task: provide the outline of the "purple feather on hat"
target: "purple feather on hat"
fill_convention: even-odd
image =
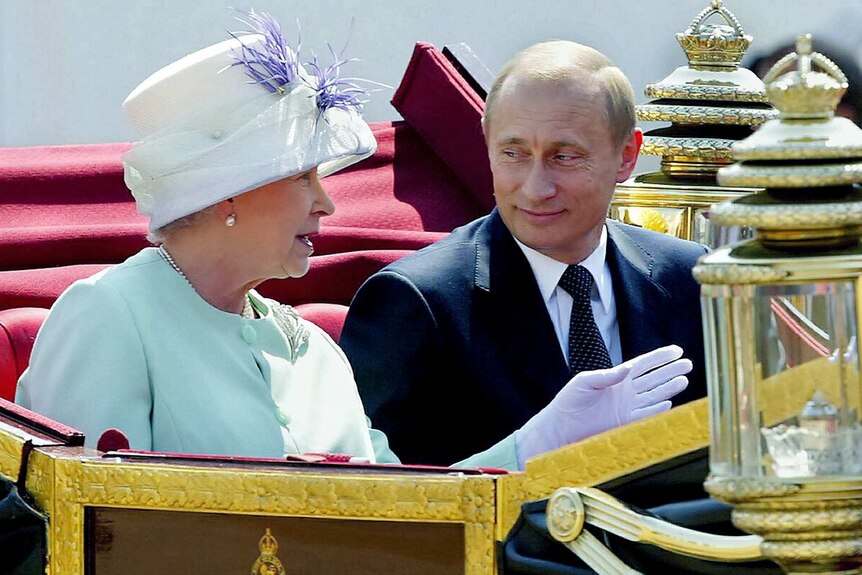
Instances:
[[[351,61],[343,58],[336,54],[331,45],[327,44],[333,59],[333,63],[324,68],[318,62],[316,54],[308,64],[318,84],[312,87],[318,92],[317,102],[318,106],[322,111],[331,108],[339,108],[345,110],[351,109],[359,110],[367,99],[367,91],[348,78],[340,78],[340,72],[341,66]]]
[[[298,44],[296,51],[292,50],[285,38],[280,25],[276,19],[267,13],[251,10],[238,19],[251,28],[247,33],[259,34],[264,37],[264,45],[255,47],[244,46],[234,53],[235,61],[234,65],[243,65],[252,82],[262,86],[272,93],[284,93],[284,86],[290,83],[299,73],[299,54],[302,43]],[[321,112],[331,108],[338,108],[346,111],[360,109],[366,100],[368,92],[354,82],[358,79],[340,77],[341,66],[351,61],[340,56],[327,44],[334,63],[325,67],[320,64],[316,56],[307,65],[310,71],[310,87],[317,92],[317,105]]]
[[[234,52],[235,61],[234,65],[241,65],[245,67],[246,73],[254,82],[262,86],[272,93],[284,93],[283,86],[290,83],[298,73],[298,55],[301,42],[294,53],[284,36],[277,20],[265,12],[257,13],[252,10],[245,14],[247,20],[237,18],[242,22],[248,25],[251,29],[249,33],[261,34],[265,39],[262,47],[242,45],[240,50]]]

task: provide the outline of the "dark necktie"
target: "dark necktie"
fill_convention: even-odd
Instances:
[[[579,265],[569,265],[559,282],[559,286],[571,295],[573,299],[569,331],[568,349],[570,372],[573,376],[582,371],[611,368],[612,364],[607,348],[595,321],[590,301],[590,297],[593,285],[593,279],[590,273],[583,267]]]

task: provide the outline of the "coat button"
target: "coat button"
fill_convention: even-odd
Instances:
[[[247,344],[251,345],[255,343],[257,339],[257,335],[255,329],[250,325],[244,325],[241,331],[241,335],[243,339]]]
[[[280,408],[276,408],[276,417],[280,424],[282,426],[286,428],[290,425],[290,419],[286,416]]]

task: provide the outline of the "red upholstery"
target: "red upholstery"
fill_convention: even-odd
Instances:
[[[336,343],[339,341],[346,315],[349,308],[346,305],[325,303],[309,303],[307,304],[302,304],[296,307],[299,314],[305,319],[315,324],[323,329]]]
[[[275,300],[297,306],[304,304],[319,302],[348,305],[361,284],[371,275],[386,265],[411,253],[411,250],[375,250],[341,253],[312,257],[309,273],[301,278],[282,280],[272,280],[265,282],[257,288],[260,293]]]
[[[13,402],[18,377],[27,368],[33,344],[38,330],[49,310],[42,308],[20,308],[0,311],[0,397]]]
[[[417,131],[433,150],[445,163],[487,212],[494,206],[492,176],[481,121],[484,111],[484,102],[442,53],[433,45],[419,42],[416,46],[401,83],[393,96],[392,104],[412,128]]]
[[[412,250],[363,250],[358,251],[310,257],[310,271],[305,277],[282,280],[271,280],[263,283],[257,288],[263,295],[291,305],[319,302],[348,305],[357,289],[365,279],[386,265],[412,252]],[[21,307],[50,307],[59,295],[75,281],[88,277],[107,267],[105,264],[85,264],[37,269],[0,271],[0,310]]]
[[[49,308],[60,294],[75,281],[90,276],[108,266],[104,264],[82,264],[52,268],[4,271],[0,272],[0,310],[5,309],[25,307],[36,307]]]
[[[122,180],[121,156],[128,144],[104,144],[96,145],[0,149],[0,266],[0,270],[33,268],[88,263],[118,263],[146,245],[146,220],[136,212],[133,201]],[[323,220],[322,234],[315,243],[318,255],[360,249],[414,249],[435,240],[448,231],[487,212],[411,127],[401,122],[372,124],[379,146],[374,156],[326,179],[323,183],[337,206],[335,214]]]

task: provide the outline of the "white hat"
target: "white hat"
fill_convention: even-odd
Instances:
[[[353,87],[348,84],[350,94],[333,104],[329,101],[338,83],[322,76],[319,67],[313,66],[314,75],[307,74],[281,36],[277,23],[270,19],[262,33],[235,37],[186,56],[151,75],[128,95],[123,105],[139,139],[124,156],[125,182],[134,195],[139,212],[150,217],[149,229],[153,232],[170,222],[247,191],[318,166],[321,178],[371,155],[377,147],[371,130],[357,112]],[[255,68],[255,57],[281,51],[276,60],[291,67],[292,77],[273,78],[270,69]],[[252,13],[254,23],[262,17]]]

